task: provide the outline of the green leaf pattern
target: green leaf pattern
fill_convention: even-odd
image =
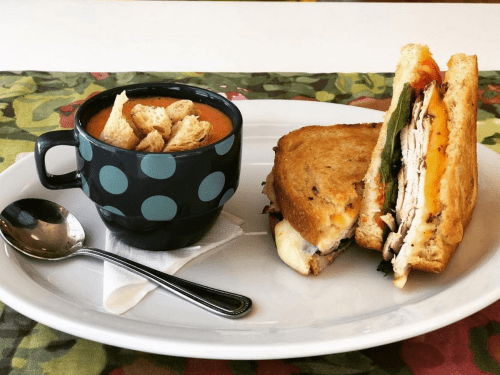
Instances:
[[[389,73],[264,73],[156,72],[86,73],[23,71],[19,72],[0,72],[0,172],[13,163],[19,153],[32,151],[37,136],[47,131],[72,127],[72,116],[80,104],[91,95],[109,88],[127,84],[147,82],[180,82],[206,88],[223,94],[232,99],[289,99],[318,101],[381,108],[386,107],[391,96],[393,75]],[[86,340],[57,331],[24,317],[0,301],[0,374],[11,375],[31,374],[36,375],[87,375],[100,374],[119,375],[152,373],[173,374],[215,373],[216,368],[224,369],[224,373],[239,375],[304,373],[309,374],[371,374],[378,375],[395,374],[404,375],[413,373],[398,356],[403,343],[396,343],[377,349],[313,357],[271,361],[220,361],[200,360],[149,354],[110,346]],[[500,153],[500,72],[480,72],[479,83],[478,140]],[[488,326],[471,330],[469,343],[477,369],[490,373],[500,373],[499,365],[489,350],[488,337],[500,334],[499,323],[494,322]]]

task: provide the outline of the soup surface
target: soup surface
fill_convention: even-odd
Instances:
[[[212,125],[212,132],[210,133],[209,144],[214,143],[223,138],[231,132],[232,128],[232,123],[228,116],[227,116],[219,110],[203,103],[194,103],[199,113],[199,121],[209,121]],[[152,97],[150,98],[131,98],[123,105],[123,114],[128,121],[131,121],[131,109],[137,104],[141,104],[145,106],[166,107],[180,99],[165,97]],[[98,139],[111,113],[112,106],[102,110],[93,116],[86,125],[85,128],[89,134]]]

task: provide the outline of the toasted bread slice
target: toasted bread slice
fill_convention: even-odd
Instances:
[[[199,115],[198,111],[194,104],[191,100],[178,100],[167,107],[167,113],[171,120],[173,125],[187,116],[193,115],[195,116]]]
[[[117,95],[110,115],[99,137],[102,141],[117,147],[128,149],[132,149],[140,142],[140,138],[135,134],[133,129],[126,119],[123,114],[123,104],[128,101],[125,90],[119,95]]]
[[[337,248],[341,240],[351,235],[359,213],[363,188],[362,181],[370,162],[370,157],[379,135],[381,124],[368,124],[321,126],[309,126],[293,131],[280,139],[275,150],[275,162],[272,172],[272,195],[268,191],[268,196],[273,197],[277,208],[294,229],[308,242],[316,247],[322,255],[330,254]]]
[[[210,134],[212,130],[212,125],[206,121],[199,121],[196,115],[188,115],[181,120],[176,122],[173,126],[171,136],[163,152],[169,152],[189,150],[198,148],[208,144]]]
[[[136,127],[142,134],[146,135],[155,130],[161,134],[162,138],[166,140],[170,137],[172,125],[171,120],[167,113],[167,109],[164,107],[145,106],[141,104],[136,104],[131,110],[131,117]]]

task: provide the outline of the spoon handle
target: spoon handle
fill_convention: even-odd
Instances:
[[[247,314],[250,310],[252,306],[252,300],[248,297],[216,289],[201,285],[158,271],[146,266],[114,254],[99,249],[91,248],[82,248],[73,253],[76,255],[87,255],[107,261],[124,268],[151,281],[181,297],[209,311],[228,318],[238,318]]]

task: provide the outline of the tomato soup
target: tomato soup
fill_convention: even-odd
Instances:
[[[199,113],[199,121],[209,121],[213,127],[209,140],[209,144],[215,143],[230,133],[232,129],[232,122],[223,112],[206,104],[200,103],[194,103],[195,106]],[[131,121],[131,110],[135,105],[140,104],[145,106],[166,107],[180,99],[164,97],[153,97],[149,98],[133,98],[128,100],[123,107],[123,114],[128,121]],[[102,110],[90,118],[89,122],[85,126],[86,131],[95,138],[99,137],[111,113],[112,106]]]

